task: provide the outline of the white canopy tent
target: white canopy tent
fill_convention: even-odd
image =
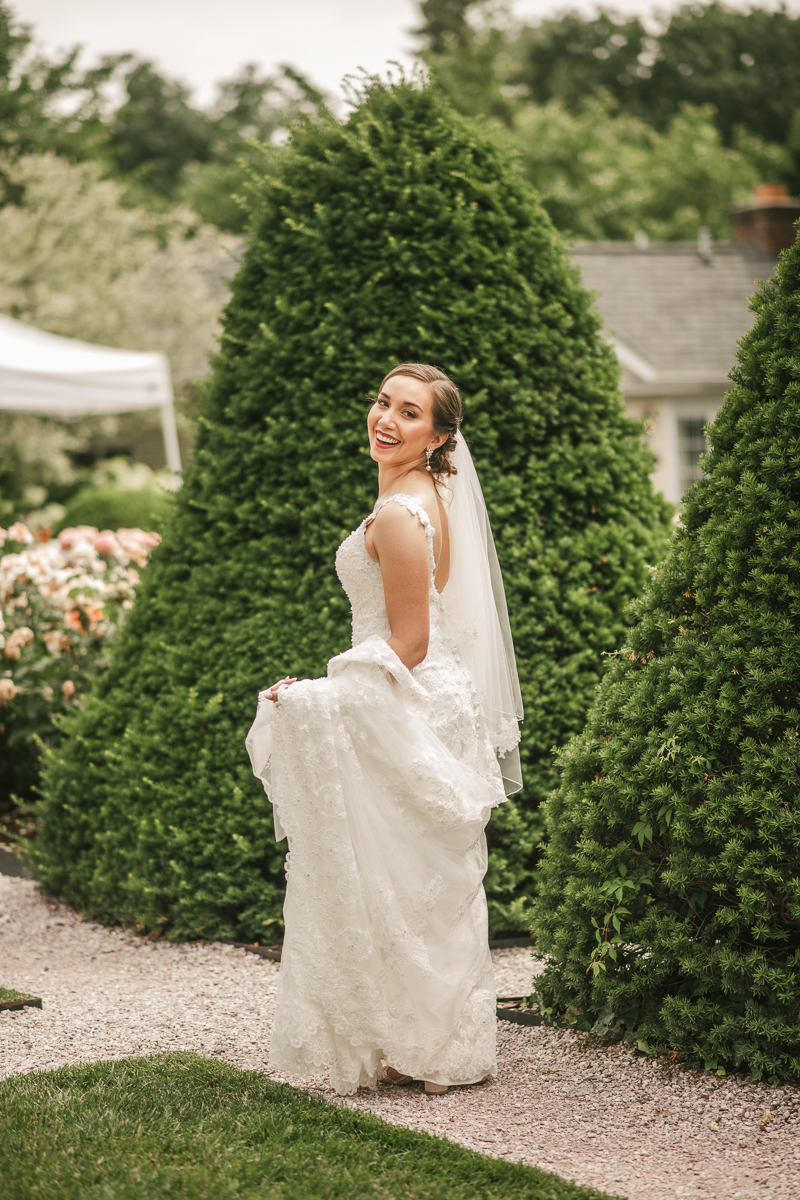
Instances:
[[[131,351],[95,345],[44,332],[0,314],[0,409],[25,412],[68,420],[94,414],[113,414],[160,407],[166,457],[174,488],[179,487],[181,465],[169,364],[163,353]]]

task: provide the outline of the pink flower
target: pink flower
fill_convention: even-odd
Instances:
[[[102,556],[119,558],[121,549],[120,545],[114,533],[109,530],[105,530],[95,539],[95,551]]]
[[[42,651],[53,657],[63,653],[85,653],[89,642],[103,643],[113,632],[116,612],[123,616],[130,608],[140,573],[134,568],[144,566],[153,547],[160,541],[158,535],[136,529],[118,532],[86,526],[72,527],[49,541],[34,541],[25,525],[18,521],[10,531],[0,530],[0,547],[8,540],[13,553],[0,553],[0,660],[15,664],[36,635]],[[9,618],[30,621],[33,630],[25,626],[8,631]]]
[[[17,522],[9,528],[7,535],[9,540],[21,543],[25,545],[33,544],[34,538],[31,532],[23,522]]]
[[[91,606],[86,610],[86,614],[89,620],[91,626],[93,626],[103,619],[104,611],[101,606]]]
[[[161,539],[159,535],[154,533],[136,529],[119,529],[116,536],[120,546],[127,556],[133,559],[140,568],[144,566],[151,550],[160,543]]]
[[[5,657],[13,661],[19,660],[22,649],[34,640],[34,635],[32,630],[24,625],[13,630],[6,640],[4,651]]]
[[[62,530],[58,537],[59,544],[62,550],[67,551],[72,550],[78,543],[85,542],[93,547],[98,534],[97,528],[88,526],[78,526]]]
[[[62,692],[65,700],[68,701],[73,697],[76,691],[75,684],[70,680],[68,679],[62,682]]]
[[[62,646],[62,638],[65,636],[58,629],[46,632],[43,636],[44,643],[49,654],[54,656],[60,653]]]
[[[0,678],[0,707],[5,707],[14,699],[17,694],[18,689],[11,678]]]

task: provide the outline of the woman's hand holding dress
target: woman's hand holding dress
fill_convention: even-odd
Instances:
[[[279,697],[278,693],[281,687],[289,687],[293,683],[297,681],[297,677],[285,677],[278,681],[269,688],[265,689],[258,693],[258,709],[264,702],[269,701],[276,703]]]

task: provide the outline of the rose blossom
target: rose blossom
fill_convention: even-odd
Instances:
[[[66,626],[76,632],[84,632],[82,623],[80,617],[80,609],[74,608],[66,612],[65,617],[65,622]]]
[[[50,657],[51,663],[42,664],[45,677],[39,676],[39,694],[44,703],[51,704],[50,691],[62,685],[46,675],[54,667],[52,660],[63,653],[73,659],[78,675],[61,689],[66,700],[83,693],[83,671],[91,669],[97,651],[108,641],[119,621],[132,606],[140,568],[146,564],[150,552],[160,541],[158,535],[135,529],[115,532],[84,526],[67,529],[49,541],[37,541],[23,523],[17,522],[7,531],[0,528],[0,548],[7,540],[13,544],[13,553],[0,554],[0,659],[15,668],[26,646]],[[3,706],[19,692],[10,670],[3,683]],[[8,629],[21,618],[29,624]]]
[[[43,635],[43,640],[47,650],[50,655],[54,656],[59,654],[62,648],[62,639],[64,636],[60,630],[50,630]],[[67,638],[67,649],[70,644]]]
[[[30,530],[21,522],[17,522],[8,529],[7,534],[9,540],[29,545],[34,542],[34,537]]]
[[[34,635],[32,630],[24,625],[13,630],[5,640],[4,654],[8,658],[15,661],[19,659],[22,649],[34,640]]]
[[[121,559],[121,547],[115,534],[109,530],[105,530],[95,539],[94,546],[96,551],[99,555]]]

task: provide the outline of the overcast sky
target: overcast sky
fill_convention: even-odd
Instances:
[[[390,59],[411,63],[413,42],[408,32],[420,21],[415,0],[10,0],[10,6],[22,21],[33,25],[41,45],[49,51],[84,43],[87,63],[106,53],[130,51],[155,60],[165,72],[190,84],[201,104],[212,99],[214,81],[233,75],[243,62],[256,61],[267,71],[283,61],[294,65],[329,92],[338,93],[342,77],[361,68],[381,73]],[[591,12],[595,5],[589,0],[514,0],[512,7],[518,16],[537,17],[569,6]],[[614,7],[625,12],[650,12],[652,6],[639,0],[613,0]],[[800,0],[793,0],[789,7],[796,9]]]

